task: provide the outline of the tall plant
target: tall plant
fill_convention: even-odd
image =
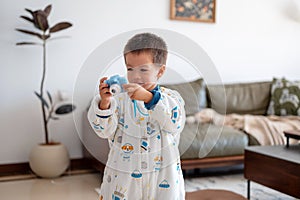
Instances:
[[[37,45],[42,46],[43,55],[43,66],[42,75],[39,92],[34,91],[35,95],[37,96],[41,103],[42,112],[45,138],[45,144],[50,144],[49,137],[48,124],[51,119],[57,120],[59,117],[53,116],[53,112],[59,115],[62,114],[66,114],[72,112],[75,108],[75,106],[71,104],[60,105],[57,109],[55,103],[49,91],[46,91],[46,96],[44,90],[44,85],[46,74],[46,45],[53,33],[66,29],[72,26],[72,24],[68,22],[62,22],[58,23],[51,27],[49,25],[48,21],[48,17],[52,9],[52,5],[48,5],[45,9],[33,11],[29,9],[24,9],[29,13],[30,13],[32,18],[25,16],[21,15],[20,17],[30,23],[34,25],[34,27],[39,32],[22,29],[17,28],[16,30],[22,33],[30,35],[36,37],[41,40],[41,43],[33,42],[18,42],[17,45]]]

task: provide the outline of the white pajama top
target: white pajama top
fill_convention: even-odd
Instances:
[[[91,125],[97,135],[103,138],[107,138],[109,142],[110,150],[104,173],[100,191],[100,200],[185,200],[184,182],[180,164],[180,157],[178,147],[181,132],[185,122],[185,117],[184,102],[178,92],[162,87],[158,89],[160,96],[156,104],[150,108],[146,108],[145,103],[141,101],[131,100],[126,93],[121,93],[113,97],[111,100],[110,108],[106,110],[100,110],[98,106],[100,101],[100,95],[95,96],[88,113],[88,118]]]

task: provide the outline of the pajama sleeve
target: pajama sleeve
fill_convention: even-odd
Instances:
[[[165,88],[162,88],[161,95],[160,99],[154,107],[150,112],[151,117],[159,122],[162,129],[163,130],[170,133],[180,132],[183,128],[185,123],[185,116],[184,101],[178,92],[176,91]]]
[[[98,95],[96,96],[95,96],[92,102],[88,112],[88,120],[91,126],[95,132],[99,137],[106,138],[112,137],[116,130],[118,122],[117,117],[117,110],[116,101],[113,97],[111,100],[110,108],[106,110],[103,110],[99,109],[100,96]]]

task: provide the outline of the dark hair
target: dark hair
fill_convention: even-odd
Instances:
[[[141,33],[135,35],[130,39],[128,41],[124,48],[123,54],[125,59],[125,64],[126,62],[126,54],[130,53],[139,54],[143,52],[150,53],[152,56],[154,65],[155,64],[161,64],[165,65],[166,64],[167,56],[167,46],[164,40],[160,37],[154,34],[150,33]]]

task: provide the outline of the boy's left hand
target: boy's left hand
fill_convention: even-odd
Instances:
[[[151,101],[153,96],[150,90],[154,89],[156,85],[156,83],[146,83],[142,86],[138,84],[134,83],[130,83],[128,84],[123,84],[123,88],[127,91],[128,94],[131,99],[145,101],[143,102],[147,103]]]

